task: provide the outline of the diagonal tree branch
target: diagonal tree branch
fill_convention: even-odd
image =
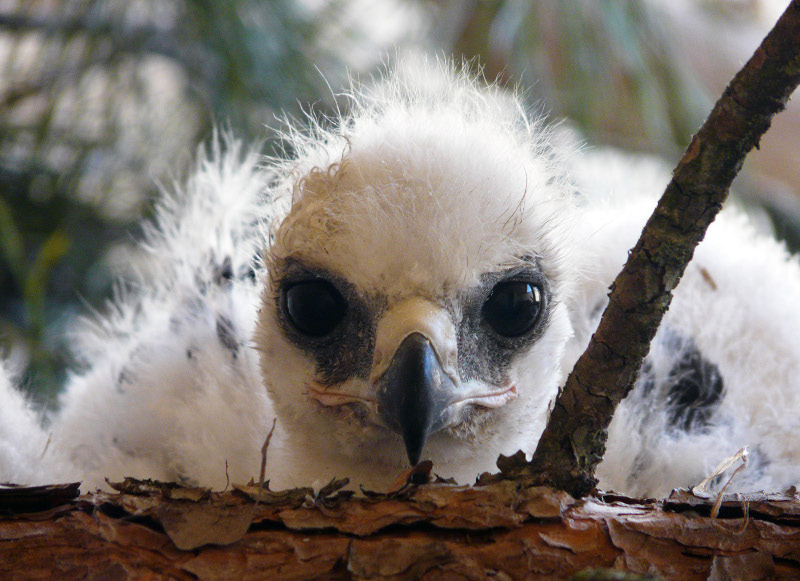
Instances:
[[[742,165],[745,157],[769,127],[773,116],[784,108],[789,97],[800,81],[800,0],[793,0],[756,52],[731,82],[681,159],[667,188],[622,271],[612,285],[609,304],[586,351],[577,363],[555,405],[549,423],[529,464],[505,461],[505,473],[533,476],[535,480],[553,484],[580,497],[591,491],[596,483],[594,471],[604,455],[608,428],[616,406],[630,391],[658,327],[671,302],[672,294],[705,231],[721,208],[732,182]]]

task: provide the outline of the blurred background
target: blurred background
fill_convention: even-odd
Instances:
[[[734,72],[749,56],[789,2],[774,0],[483,0],[0,0],[0,356],[6,356],[34,398],[51,405],[71,362],[67,330],[76,316],[102,310],[118,278],[124,277],[137,257],[133,248],[141,219],[150,216],[159,185],[180,182],[215,126],[225,127],[246,141],[259,142],[271,154],[277,115],[330,112],[349,71],[365,76],[375,72],[388,56],[411,50],[475,59],[484,66],[487,78],[522,87],[533,108],[547,112],[554,121],[565,117],[589,145],[606,145],[656,155],[674,163]],[[800,113],[797,102],[777,120],[735,186],[743,197],[766,208],[776,221],[776,231],[797,249],[800,218]]]

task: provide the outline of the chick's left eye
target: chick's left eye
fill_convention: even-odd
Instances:
[[[522,335],[531,330],[539,318],[542,307],[542,301],[540,288],[531,282],[519,281],[509,281],[497,284],[484,304],[482,311],[484,320],[500,335],[506,337],[514,337]]]
[[[347,309],[347,303],[335,287],[329,282],[322,280],[313,280],[295,283],[284,291],[283,307],[288,319],[295,328],[304,334],[315,337],[319,337],[329,334],[345,316]]]

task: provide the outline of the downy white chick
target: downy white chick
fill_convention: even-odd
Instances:
[[[264,164],[233,141],[210,152],[184,190],[166,198],[146,239],[158,277],[122,293],[109,315],[94,319],[78,337],[87,369],[70,380],[59,412],[42,432],[17,394],[0,380],[0,480],[83,480],[87,489],[126,475],[193,482],[218,488],[258,473],[261,445],[274,417],[278,425],[268,453],[267,475],[275,489],[346,477],[369,488],[386,488],[400,471],[421,459],[432,459],[435,473],[466,483],[494,467],[498,453],[533,452],[554,398],[597,323],[607,290],[669,178],[658,166],[609,153],[561,152],[555,134],[525,114],[519,100],[444,64],[405,63],[372,88],[354,88],[350,112],[325,127],[289,131],[291,158]],[[678,290],[633,393],[619,408],[610,429],[607,456],[599,468],[600,486],[634,494],[663,495],[673,487],[695,484],[719,461],[747,444],[755,461],[732,484],[737,489],[779,488],[800,482],[800,390],[798,386],[800,351],[800,267],[777,242],[756,232],[742,215],[727,210],[711,228]],[[50,437],[48,448],[21,458],[20,442],[41,444]]]

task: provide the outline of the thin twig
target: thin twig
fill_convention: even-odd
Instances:
[[[262,460],[260,469],[259,482],[259,490],[263,489],[263,485],[265,480],[266,463],[268,447],[276,425],[276,419],[274,417],[272,427],[267,435],[261,450]]]

